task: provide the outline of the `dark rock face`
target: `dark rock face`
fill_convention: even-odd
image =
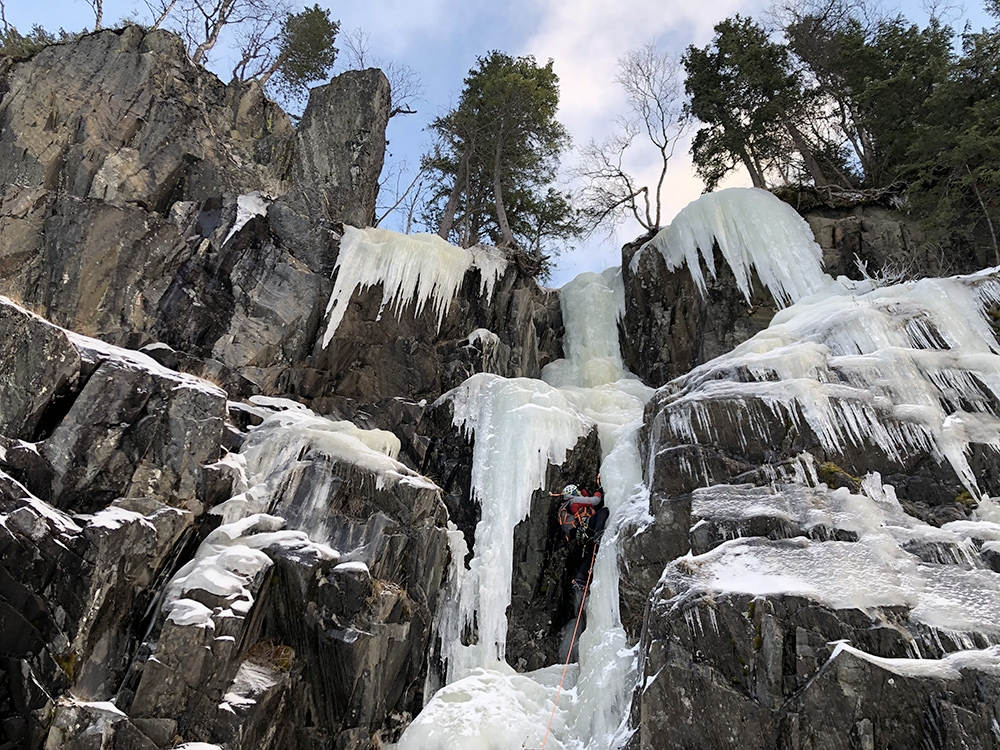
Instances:
[[[752,746],[774,748],[920,747],[936,739],[938,747],[987,746],[994,710],[989,699],[996,677],[991,669],[972,665],[924,671],[868,655],[894,651],[892,643],[900,644],[893,625],[857,613],[831,612],[794,598],[742,598],[692,604],[668,616],[654,605],[647,634],[647,687],[633,704],[634,720],[641,729],[630,748],[688,748]],[[832,639],[849,638],[859,650],[828,642]]]
[[[481,298],[479,273],[470,270],[461,294],[439,332],[430,315],[379,316],[379,288],[356,295],[350,315],[329,347],[319,347],[342,223],[364,226],[372,220],[384,149],[390,93],[380,70],[352,71],[314,90],[298,130],[254,85],[225,87],[212,75],[190,64],[179,41],[169,34],[130,28],[87,35],[79,43],[49,47],[29,60],[8,64],[0,115],[0,291],[60,325],[129,348],[145,348],[178,369],[215,381],[236,397],[257,393],[294,396],[331,412],[343,398],[370,405],[397,397],[432,400],[474,372],[493,371],[512,376],[537,376],[542,366],[560,355],[561,319],[557,296],[517,272],[515,263],[498,283],[491,304]],[[468,336],[478,327],[493,331],[502,341],[488,353]]]
[[[273,193],[289,171],[293,130],[287,117],[276,106],[266,101],[258,87],[228,87],[190,63],[178,37],[163,31],[145,32],[134,26],[119,31],[106,31],[86,36],[77,43],[47,47],[28,60],[13,64],[7,75],[0,107],[0,181],[101,199],[113,203],[137,203],[162,213],[176,200],[201,200],[222,193],[263,189]],[[233,138],[223,145],[215,133],[231,133]]]
[[[226,394],[208,384],[151,366],[143,369],[142,358],[67,334],[6,302],[2,304],[3,339],[17,344],[26,335],[43,344],[34,367],[25,368],[23,358],[0,358],[0,378],[6,394],[32,392],[51,399],[41,414],[19,410],[31,418],[8,421],[0,438],[0,491],[2,580],[4,713],[8,741],[39,747],[51,730],[57,736],[86,719],[60,695],[69,690],[80,701],[108,700],[120,684],[144,630],[148,609],[193,529],[193,519],[203,506],[199,485],[201,465],[218,457]],[[116,713],[105,737],[129,737],[134,729]]]
[[[512,263],[495,285],[491,302],[481,294],[480,271],[474,267],[467,272],[457,298],[453,302],[439,328],[430,304],[416,316],[414,301],[405,305],[398,317],[382,309],[382,290],[380,285],[354,295],[345,317],[326,350],[318,346],[313,363],[324,375],[291,385],[296,373],[289,372],[286,390],[311,399],[334,394],[369,403],[394,397],[433,400],[477,372],[491,372],[508,377],[538,377],[543,366],[561,355],[562,319],[557,292],[540,288],[533,280],[524,279]],[[480,338],[470,335],[481,328],[495,335]]]
[[[307,210],[303,213],[321,215],[328,219],[360,227],[373,225],[375,203],[384,154],[384,143],[378,143],[379,134],[384,135],[390,108],[390,87],[385,75],[377,69],[346,72],[328,84],[311,90],[308,105],[303,113],[297,139],[294,178]]]
[[[909,276],[940,276],[949,274],[948,266],[923,247],[921,232],[916,224],[908,221],[900,213],[884,207],[859,205],[848,209],[817,207],[807,210],[803,214],[823,251],[823,263],[827,272],[835,278],[842,275],[851,278],[859,278],[858,262],[863,263],[872,275],[883,269],[887,272],[907,270]]]
[[[373,747],[377,737],[391,739],[420,706],[433,619],[447,562],[446,511],[437,486],[383,455],[392,468],[387,473],[316,445],[292,451],[296,459],[286,473],[250,471],[260,487],[246,488],[247,472],[222,470],[233,461],[208,466],[222,454],[227,394],[210,384],[163,368],[151,359],[62,331],[5,301],[0,316],[12,356],[0,358],[0,381],[18,407],[0,435],[0,654],[0,704],[7,741],[30,747],[171,747],[184,740],[222,743],[228,747]],[[249,496],[267,498],[266,512],[224,525],[204,510],[242,485]],[[34,360],[23,355],[25,338],[44,342]],[[206,577],[198,577],[198,563],[207,554],[215,555]],[[280,435],[255,438],[261,451]],[[29,444],[21,436],[43,437]]]
[[[874,197],[860,193],[829,196],[819,196],[804,186],[787,194],[779,190],[777,195],[794,207],[808,222],[823,252],[823,263],[827,272],[835,278],[842,275],[854,279],[861,278],[860,262],[871,276],[897,280],[905,280],[927,277],[939,277],[972,272],[996,264],[989,239],[963,246],[947,247],[926,241],[919,217],[898,209],[898,199],[889,193]]]
[[[915,747],[936,736],[942,747],[958,747],[970,738],[975,746],[989,733],[977,717],[993,715],[986,694],[967,688],[994,673],[995,650],[947,656],[962,649],[985,649],[998,642],[1000,634],[989,618],[965,625],[965,632],[935,628],[920,595],[901,594],[884,574],[896,564],[916,572],[937,595],[978,598],[996,584],[988,569],[988,554],[977,553],[959,531],[952,547],[926,545],[926,527],[915,521],[906,532],[902,508],[879,500],[896,541],[881,540],[878,545],[898,544],[897,551],[881,559],[858,533],[859,515],[837,515],[838,502],[855,503],[848,491],[785,484],[767,487],[717,485],[695,491],[689,535],[695,558],[664,549],[658,558],[667,565],[649,600],[641,629],[642,674],[632,706],[633,748],[734,747],[750,741],[756,747]],[[773,566],[762,560],[784,561]],[[636,555],[626,547],[626,559]]]
[[[229,86],[189,64],[175,37],[133,29],[97,33],[19,61],[0,57],[0,291],[71,333],[0,298],[0,726],[2,747],[156,749],[203,741],[231,749],[374,749],[397,739],[439,677],[435,618],[454,559],[447,539],[452,522],[474,549],[482,508],[471,499],[473,438],[456,428],[447,392],[477,373],[534,377],[563,351],[560,301],[509,262],[486,300],[481,268],[471,267],[443,319],[412,301],[383,312],[381,285],[355,293],[329,347],[321,344],[345,224],[365,225],[373,215],[390,96],[380,71],[351,72],[314,91],[298,131],[254,86]],[[895,452],[859,438],[832,450],[814,424],[785,404],[751,393],[699,401],[701,420],[683,412],[676,380],[648,402],[642,440],[649,517],[618,533],[622,624],[639,653],[631,721],[633,748],[961,748],[997,744],[1000,530],[975,520],[974,502],[955,472],[918,441]],[[621,328],[626,365],[651,385],[664,385],[765,329],[777,306],[755,279],[747,302],[722,260],[703,297],[686,270],[668,274],[659,252],[645,252],[632,273],[637,243],[624,249],[626,309]],[[561,540],[550,489],[591,480],[601,459],[596,429],[581,438],[532,498],[530,515],[515,527],[506,655],[523,672],[562,661],[564,628],[577,606],[569,583],[582,554]],[[917,252],[918,237],[885,208],[853,207],[810,215],[831,273],[847,273],[856,254],[874,271]],[[967,451],[968,465],[987,494],[1000,494],[1000,468],[988,439]],[[873,405],[874,422],[892,433],[906,432],[890,398]],[[332,424],[281,402],[257,396],[288,396],[351,423]],[[391,430],[402,445],[399,462],[390,435],[356,437],[358,427]],[[735,366],[714,379],[747,384],[751,372]],[[996,410],[983,393],[953,408]]]
[[[625,290],[625,313],[620,329],[625,366],[649,385],[658,387],[695,367],[728,351],[767,327],[778,308],[772,297],[754,277],[749,303],[736,285],[732,271],[716,250],[717,277],[703,269],[707,289],[704,295],[697,288],[690,272],[685,267],[668,273],[662,255],[654,249],[643,251],[634,272],[631,267],[633,257],[649,238],[640,238],[622,249],[622,265]]]
[[[3,364],[0,390],[4,395],[4,407],[0,417],[0,434],[23,437],[28,440],[36,439],[46,411],[56,402],[76,390],[81,368],[81,358],[64,333],[58,329],[0,299],[0,360]]]

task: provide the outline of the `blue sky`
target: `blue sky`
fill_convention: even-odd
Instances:
[[[420,76],[425,90],[422,100],[416,103],[417,114],[393,118],[388,132],[390,161],[415,165],[429,140],[425,125],[457,101],[463,78],[479,56],[495,48],[515,55],[533,54],[540,62],[552,58],[561,82],[560,118],[578,147],[611,133],[615,117],[625,112],[624,98],[614,82],[617,59],[628,50],[649,42],[679,54],[688,44],[707,45],[717,22],[735,13],[757,17],[770,0],[563,0],[509,0],[505,2],[479,2],[475,0],[382,0],[333,3],[321,0],[320,5],[331,8],[331,16],[341,22],[341,33],[360,28],[369,35],[372,55],[406,64]],[[5,0],[8,21],[24,32],[37,22],[49,29],[76,30],[93,25],[93,13],[87,0]],[[641,233],[636,224],[625,224],[613,239],[600,237],[562,252],[552,284],[560,285],[582,271],[602,269],[620,262],[619,246]],[[700,194],[703,187],[692,171],[686,147],[678,149],[672,161],[664,200],[667,219]],[[129,16],[150,20],[145,4],[128,0],[105,0],[105,25]],[[975,27],[987,24],[980,0],[965,0],[964,5],[952,2],[955,18],[971,18]],[[919,24],[927,20],[922,0],[908,0],[890,5]],[[213,67],[226,79],[232,67],[225,50],[216,50]],[[638,174],[656,168],[651,158],[639,153],[630,167]],[[567,166],[576,160],[572,153],[563,158]]]

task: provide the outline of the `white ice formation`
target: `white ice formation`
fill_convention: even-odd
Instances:
[[[760,436],[760,426],[780,414],[811,430],[826,450],[842,454],[846,447],[875,448],[894,460],[925,452],[949,463],[972,494],[981,493],[967,459],[969,446],[976,443],[1000,450],[1000,350],[988,313],[1000,300],[1000,278],[990,270],[973,276],[922,280],[855,294],[836,286],[826,294],[809,297],[776,314],[769,328],[722,356],[699,367],[674,382],[665,401],[666,430],[681,442],[696,442],[736,428],[743,443]],[[714,422],[722,412],[727,416],[724,425]]]
[[[652,247],[662,253],[668,272],[686,266],[703,294],[706,288],[702,262],[713,278],[717,272],[713,247],[717,244],[722,256],[734,274],[738,287],[749,301],[753,272],[782,307],[803,297],[823,291],[833,282],[822,270],[822,253],[807,223],[789,206],[767,191],[760,189],[731,188],[704,195],[681,210],[674,220],[633,256],[630,267],[636,271],[642,251]]]
[[[458,553],[451,583],[456,599],[439,613],[439,627],[449,678],[405,732],[396,750],[467,750],[539,747],[545,738],[547,750],[611,747],[619,737],[635,674],[636,654],[627,644],[618,608],[617,531],[629,516],[643,515],[640,462],[636,439],[644,404],[653,392],[624,370],[617,345],[617,323],[623,308],[624,293],[618,268],[599,274],[583,274],[562,289],[567,359],[549,364],[542,381],[478,374],[445,397],[453,401],[456,424],[474,434],[473,489],[482,510],[472,561],[466,570]],[[519,675],[503,660],[510,600],[514,527],[529,513],[532,494],[543,487],[546,464],[563,462],[567,450],[596,426],[604,458],[599,468],[612,516],[595,564],[588,606],[588,626],[580,640],[579,663],[570,669],[560,695],[560,666]],[[478,644],[461,646],[461,631],[474,622],[478,628]],[[547,740],[544,733],[552,716],[552,728]]]
[[[257,216],[266,216],[267,208],[271,201],[268,197],[257,190],[237,197],[237,211],[234,223],[223,242],[223,246],[227,242],[237,233],[253,218]]]
[[[462,285],[466,272],[473,267],[478,268],[482,277],[480,293],[490,300],[497,280],[503,276],[507,267],[506,257],[498,249],[478,246],[471,249],[456,248],[435,234],[405,235],[379,228],[358,229],[346,226],[335,267],[336,279],[327,307],[328,321],[322,344],[328,346],[341,322],[350,299],[358,288],[365,289],[378,284],[383,287],[382,308],[388,306],[398,315],[405,305],[415,301],[414,315],[418,315],[430,299],[439,326]]]
[[[975,645],[967,634],[974,633],[988,641],[1000,643],[1000,576],[985,568],[977,552],[977,542],[1000,539],[1000,524],[982,520],[947,523],[939,529],[903,512],[892,486],[883,485],[877,473],[864,478],[860,493],[799,485],[764,487],[718,485],[695,490],[691,514],[698,519],[732,524],[734,538],[709,551],[667,568],[662,582],[685,592],[684,598],[709,591],[714,598],[733,592],[755,596],[797,595],[836,609],[853,609],[870,612],[887,607],[905,608],[911,631],[911,652],[917,657],[941,649],[939,631],[971,648]],[[780,541],[740,538],[739,525],[763,516],[801,525],[804,534],[819,526],[851,532],[857,541],[817,541],[801,535]],[[909,551],[920,547],[934,551],[933,560],[923,559]]]
[[[384,430],[363,430],[349,422],[328,420],[294,403],[276,399],[257,399],[259,408],[278,409],[251,431],[239,455],[231,454],[225,459],[238,472],[237,494],[211,511],[222,517],[223,524],[206,538],[194,556],[171,580],[162,606],[165,616],[177,624],[210,627],[229,610],[238,615],[245,615],[253,604],[255,585],[272,564],[263,550],[278,546],[330,560],[338,560],[341,554],[315,539],[323,539],[326,514],[321,505],[327,494],[323,486],[310,487],[316,506],[306,515],[315,521],[305,529],[287,530],[283,518],[268,513],[278,500],[288,474],[308,452],[351,464],[375,475],[377,483],[402,482],[434,487],[427,479],[420,477],[395,459],[400,447],[398,437]],[[209,593],[221,603],[211,609],[189,595],[194,590]]]

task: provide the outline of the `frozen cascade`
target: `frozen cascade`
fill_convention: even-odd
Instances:
[[[434,234],[405,235],[379,228],[358,229],[346,225],[335,268],[336,279],[326,311],[329,316],[322,347],[328,346],[341,322],[350,298],[359,286],[363,289],[379,284],[383,285],[382,307],[389,305],[398,314],[404,306],[415,299],[415,315],[419,314],[429,299],[433,300],[433,306],[439,327],[467,272],[474,265],[481,273],[480,293],[490,300],[497,280],[506,272],[507,259],[498,249],[479,246],[467,250],[454,246]]]
[[[583,274],[562,288],[567,359],[552,363],[543,371],[544,382],[479,374],[445,397],[453,400],[456,422],[474,433],[473,490],[484,511],[476,532],[476,549],[468,570],[458,566],[458,598],[454,611],[438,614],[449,682],[434,695],[401,738],[396,750],[479,749],[515,750],[540,746],[553,709],[561,670],[559,665],[519,675],[503,661],[510,593],[514,526],[528,514],[532,493],[543,485],[546,462],[561,463],[569,449],[596,424],[602,447],[601,477],[611,515],[597,558],[588,599],[588,625],[579,642],[579,664],[569,671],[546,748],[610,748],[618,743],[635,673],[636,653],[629,648],[620,623],[616,545],[617,531],[630,516],[646,514],[636,438],[644,405],[653,392],[623,369],[617,338],[617,322],[622,313],[624,296],[619,269]],[[474,620],[478,626],[478,645],[461,646],[461,630]]]
[[[752,272],[756,274],[781,307],[806,296],[824,291],[836,282],[822,272],[822,252],[805,220],[789,206],[769,192],[761,189],[730,188],[701,196],[679,212],[670,225],[661,230],[633,256],[630,267],[636,271],[642,251],[651,246],[662,254],[668,270],[675,270],[686,265],[701,292],[707,290],[701,262],[713,277],[717,275],[713,249],[715,242],[734,274],[739,290],[750,300]]]
[[[860,492],[788,485],[765,487],[719,485],[694,491],[692,517],[714,521],[767,516],[796,520],[806,526],[821,524],[857,533],[857,542],[815,541],[802,536],[778,541],[742,538],[724,542],[710,551],[668,566],[662,582],[683,592],[683,599],[708,591],[715,597],[732,592],[757,596],[800,595],[834,608],[871,611],[884,607],[906,607],[914,636],[936,638],[935,632],[946,633],[958,643],[971,632],[993,643],[1000,642],[1000,576],[957,558],[952,564],[927,563],[904,548],[911,543],[947,544],[957,548],[970,548],[972,539],[997,539],[1000,525],[986,520],[953,522],[937,528],[904,512],[891,485],[883,485],[877,472],[864,478]]]
[[[970,443],[984,444],[1000,450],[1000,416],[993,405],[1000,402],[1000,349],[986,312],[1000,297],[1000,279],[986,271],[972,276],[922,280],[853,294],[844,289],[806,298],[778,313],[768,328],[726,354],[695,369],[672,384],[674,391],[667,399],[667,429],[679,439],[690,443],[735,428],[743,438],[760,435],[756,417],[762,408],[785,415],[796,424],[808,426],[827,450],[838,452],[847,446],[877,445],[887,456],[897,458],[924,451],[949,462],[973,496],[981,496],[966,456]],[[719,404],[727,409],[721,422]]]

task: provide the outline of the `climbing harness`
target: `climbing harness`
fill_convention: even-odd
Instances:
[[[583,588],[579,609],[567,653],[566,661],[562,673],[552,711],[540,750],[544,750],[551,728],[561,694],[565,677],[572,657],[573,650],[577,636],[581,619],[589,589],[594,562],[596,554],[591,559],[591,563],[588,572],[586,582]]]
[[[595,513],[595,508],[593,504],[574,502],[565,503],[558,509],[557,518],[559,524],[563,531],[567,541],[571,541],[571,532],[579,541],[585,541],[589,520]]]

